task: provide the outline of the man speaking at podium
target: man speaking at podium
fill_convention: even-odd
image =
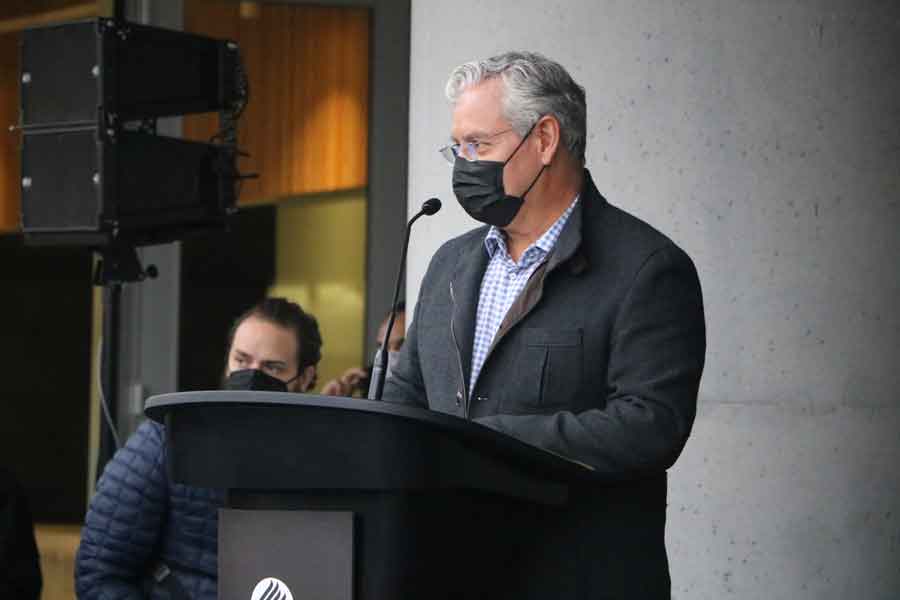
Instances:
[[[444,244],[435,254],[424,277],[412,325],[384,393],[385,400],[421,406],[471,420],[591,467],[597,483],[583,485],[574,492],[566,509],[571,514],[562,544],[579,548],[577,564],[566,566],[573,580],[558,583],[585,598],[669,598],[670,586],[665,547],[666,471],[678,457],[691,429],[705,353],[705,328],[700,284],[691,258],[663,234],[604,200],[585,168],[586,94],[562,66],[538,54],[514,52],[459,66],[452,73],[445,90],[452,105],[452,143],[440,151],[453,166],[453,190],[464,210],[484,225]],[[553,543],[536,537],[534,541],[552,555]]]

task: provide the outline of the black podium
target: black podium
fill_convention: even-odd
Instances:
[[[590,469],[465,420],[417,408],[363,400],[274,392],[216,391],[160,395],[148,399],[145,414],[166,426],[168,466],[173,482],[228,490],[219,522],[219,599],[304,598],[340,599],[541,598],[563,597],[577,545],[568,546],[562,529],[571,490],[592,480]]]

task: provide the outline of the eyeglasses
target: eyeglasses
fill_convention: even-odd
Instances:
[[[470,162],[478,160],[479,151],[486,147],[490,147],[490,140],[513,130],[512,127],[489,135],[481,139],[477,139],[461,143],[455,143],[444,146],[439,149],[439,152],[450,165],[454,164],[457,157],[461,157]]]

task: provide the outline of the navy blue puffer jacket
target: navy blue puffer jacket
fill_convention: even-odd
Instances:
[[[165,427],[150,421],[143,423],[106,466],[88,511],[76,560],[76,590],[81,600],[117,600],[145,598],[169,600],[170,585],[154,583],[152,572],[159,563],[165,564],[191,599],[212,600],[216,599],[217,565],[217,510],[222,504],[222,492],[170,483],[165,470]]]

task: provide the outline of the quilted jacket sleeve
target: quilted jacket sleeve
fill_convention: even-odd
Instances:
[[[106,466],[88,510],[76,559],[76,591],[81,600],[118,600],[143,598],[142,581],[152,566],[151,559],[155,552],[166,514],[168,493],[165,471],[163,427],[150,421],[143,423]]]

